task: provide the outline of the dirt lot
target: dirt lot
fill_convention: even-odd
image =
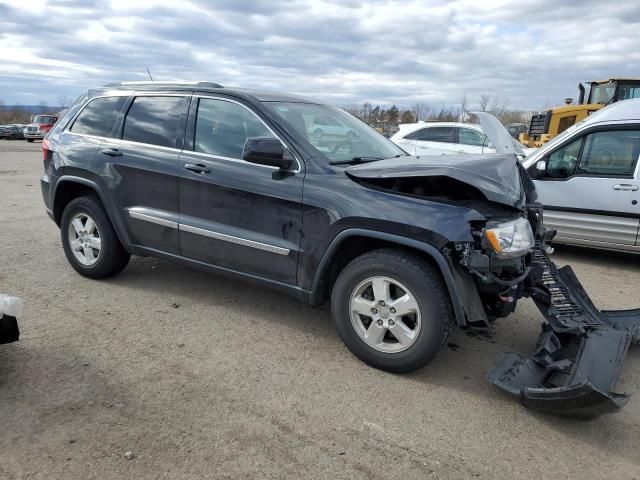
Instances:
[[[499,323],[495,338],[490,341],[455,333],[450,344],[430,366],[412,375],[397,376],[370,369],[353,357],[341,343],[326,312],[304,305],[277,293],[151,258],[135,258],[122,274],[105,282],[83,279],[68,266],[60,244],[59,231],[45,213],[40,192],[40,144],[0,141],[0,292],[21,296],[25,302],[21,342],[0,347],[0,478],[99,478],[382,478],[640,478],[640,348],[630,352],[618,389],[636,395],[621,413],[586,422],[555,418],[528,411],[489,386],[483,376],[503,351],[531,352],[539,330],[540,316],[531,302],[522,302],[516,315]],[[606,309],[639,307],[640,257],[563,248],[554,257],[559,264],[571,263],[598,305]]]

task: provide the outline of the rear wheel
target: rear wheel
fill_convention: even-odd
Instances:
[[[398,250],[385,249],[371,252],[356,258],[343,269],[335,283],[332,295],[332,312],[339,334],[352,353],[371,366],[393,372],[409,372],[422,367],[432,359],[446,341],[453,324],[449,296],[438,271],[419,256]]]
[[[96,279],[105,278],[116,274],[125,268],[130,258],[129,253],[124,250],[103,207],[96,197],[79,197],[70,202],[64,210],[61,221],[61,234],[64,251],[69,262],[76,271],[84,276]]]

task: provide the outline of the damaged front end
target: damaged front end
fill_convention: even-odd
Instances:
[[[640,341],[640,309],[621,311],[600,311],[594,305],[569,266],[558,269],[544,252],[544,241],[536,246],[529,276],[523,288],[523,295],[532,298],[546,320],[532,356],[524,358],[514,353],[506,353],[489,373],[488,378],[494,385],[516,398],[527,407],[545,412],[583,418],[593,418],[601,414],[615,412],[626,404],[628,395],[613,392],[629,346]]]

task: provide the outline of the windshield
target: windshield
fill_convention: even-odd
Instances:
[[[34,118],[33,123],[47,124],[51,124],[55,123],[54,121],[54,117],[48,116],[38,115]]]
[[[615,82],[609,82],[602,84],[593,84],[591,88],[590,97],[590,103],[608,104],[612,99],[615,93]]]
[[[385,159],[407,154],[402,149],[357,118],[338,108],[332,106],[315,104],[282,102],[265,102],[299,134],[307,140],[315,150],[330,161],[335,162],[347,161],[355,158],[368,157]]]

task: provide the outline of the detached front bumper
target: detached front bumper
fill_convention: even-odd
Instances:
[[[539,247],[532,263],[532,272],[527,281],[524,294],[531,297],[547,320],[543,327],[533,355],[526,359],[514,353],[507,353],[488,374],[488,379],[496,386],[516,398],[526,407],[551,413],[587,418],[617,411],[627,403],[628,395],[613,392],[629,346],[634,343],[640,343],[640,310],[610,311],[600,311],[595,307],[570,267],[557,268]]]

